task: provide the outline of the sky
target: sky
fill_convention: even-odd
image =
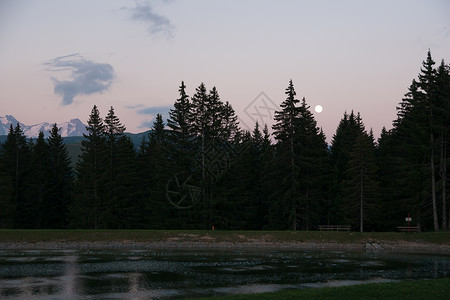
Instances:
[[[112,105],[128,132],[138,133],[149,129],[157,112],[167,117],[167,112],[177,98],[180,84],[183,80],[191,97],[202,81],[209,90],[215,85],[223,102],[229,100],[239,117],[242,129],[253,128],[254,120],[272,125],[273,113],[286,98],[285,91],[291,78],[299,99],[304,97],[329,143],[344,112],[360,112],[364,123],[378,137],[383,126],[390,129],[396,116],[396,107],[419,72],[429,49],[437,64],[443,59],[450,63],[450,1],[444,0],[342,0],[338,1],[266,0],[161,0],[138,1],[117,0],[0,0],[0,116],[11,115],[28,125],[44,122],[64,122],[76,117],[86,123],[93,106],[97,105],[103,117]],[[324,110],[317,114],[313,108],[321,104]]]

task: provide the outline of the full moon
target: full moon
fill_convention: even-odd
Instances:
[[[317,113],[321,113],[323,109],[324,108],[320,105],[316,105],[315,108],[315,110]]]

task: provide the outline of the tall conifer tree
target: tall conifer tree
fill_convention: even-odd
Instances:
[[[14,216],[13,193],[13,186],[12,181],[10,177],[5,169],[4,165],[3,154],[0,150],[0,228],[13,228]],[[0,147],[1,150],[1,144]]]
[[[343,199],[345,193],[342,188],[344,180],[348,179],[346,172],[350,158],[352,149],[358,136],[363,133],[362,123],[359,114],[355,115],[353,111],[349,114],[345,113],[338,126],[335,134],[332,139],[330,161],[331,159],[332,176],[332,180],[329,203],[328,221],[332,224],[340,224],[345,223],[344,218],[346,208]]]
[[[121,195],[118,195],[117,191],[122,183],[123,177],[118,172],[117,167],[119,158],[118,157],[118,144],[126,129],[125,125],[122,125],[119,119],[115,114],[114,108],[110,107],[107,115],[104,119],[104,125],[106,146],[108,150],[105,154],[105,160],[106,166],[105,173],[107,180],[106,197],[103,204],[102,218],[103,222],[107,228],[116,228],[121,227],[118,223],[124,219],[119,208],[120,207]]]
[[[27,179],[26,196],[30,204],[30,208],[33,212],[33,214],[29,214],[29,222],[32,228],[48,228],[47,224],[48,216],[47,211],[53,208],[46,205],[47,201],[47,189],[53,183],[49,181],[48,175],[49,173],[49,151],[48,146],[44,138],[44,134],[41,130],[36,141],[32,146],[31,151],[30,172]]]
[[[89,117],[87,129],[88,133],[82,142],[82,152],[76,166],[76,179],[75,183],[77,192],[76,191],[74,202],[71,209],[72,215],[72,226],[84,228],[92,228],[96,229],[104,227],[102,216],[102,212],[106,195],[106,187],[107,179],[105,175],[105,171],[107,164],[105,160],[105,155],[107,148],[105,138],[105,127],[97,107],[95,104]]]
[[[166,228],[170,225],[169,204],[166,194],[166,185],[169,179],[170,173],[168,154],[169,149],[167,132],[165,129],[165,125],[161,114],[157,114],[151,130],[148,137],[149,141],[144,145],[144,155],[147,165],[147,175],[146,186],[148,193],[149,225],[151,228],[158,229]]]
[[[182,134],[184,136],[188,136],[190,132],[191,104],[188,96],[186,92],[186,86],[182,80],[179,90],[180,97],[175,101],[173,109],[170,109],[169,116],[167,123],[168,127],[175,132]]]
[[[374,149],[373,141],[370,136],[364,131],[357,136],[350,152],[350,157],[345,173],[345,178],[343,182],[343,188],[344,194],[343,199],[342,214],[346,223],[353,225],[353,229],[359,224],[359,231],[363,233],[365,224],[367,229],[367,224],[373,225],[374,219],[372,216],[376,216],[376,203],[378,195],[378,189],[377,168],[374,153]]]
[[[445,64],[444,60],[442,60],[440,65],[437,70],[436,78],[437,90],[437,109],[436,113],[438,122],[437,127],[438,134],[437,147],[437,151],[439,154],[439,170],[442,210],[442,230],[448,230],[450,227],[450,213],[447,196],[449,195],[448,190],[449,188],[447,184],[448,180],[449,155],[448,154],[450,147],[450,88],[450,66]]]
[[[414,207],[419,225],[424,220],[428,226],[426,215],[430,212],[432,219],[432,226],[435,231],[439,231],[439,216],[442,215],[443,224],[448,213],[439,213],[438,193],[446,194],[446,188],[438,188],[438,181],[445,178],[447,166],[445,145],[448,116],[447,110],[449,98],[446,94],[446,77],[445,64],[437,70],[434,67],[435,63],[432,58],[429,50],[426,59],[423,63],[417,81],[413,80],[408,92],[398,108],[398,117],[394,124],[394,132],[403,142],[402,150],[410,153],[404,157],[403,163],[408,175],[415,183],[405,194],[402,201],[407,201],[409,205]],[[441,199],[442,207],[446,206],[446,201]],[[431,211],[427,209],[431,206]]]
[[[278,199],[274,204],[272,211],[276,215],[271,219],[282,223],[277,225],[284,229],[289,228],[293,230],[297,229],[298,208],[301,201],[299,189],[299,176],[300,172],[298,164],[297,140],[298,127],[301,111],[298,106],[299,102],[296,95],[292,80],[290,80],[289,85],[285,92],[287,98],[280,105],[282,111],[276,111],[274,117],[276,122],[273,126],[274,134],[276,141],[276,164],[278,169],[274,171],[279,182],[279,186],[276,192],[276,198]]]
[[[168,135],[171,156],[174,163],[171,173],[172,176],[192,170],[194,161],[193,157],[194,155],[194,139],[192,138],[191,121],[191,103],[189,97],[186,92],[186,86],[182,80],[179,90],[179,98],[175,100],[174,107],[169,113],[169,118],[167,121],[167,125],[171,131]]]
[[[31,214],[35,214],[37,211],[32,209],[31,205],[25,195],[27,180],[29,178],[31,153],[29,145],[19,123],[15,127],[11,124],[7,138],[3,145],[3,163],[5,172],[12,182],[13,192],[12,204],[14,212],[14,227],[19,228],[30,228],[29,220],[32,219]]]
[[[376,231],[391,231],[396,230],[396,226],[399,226],[399,221],[407,216],[408,210],[403,210],[401,206],[405,204],[399,200],[404,198],[405,188],[406,185],[404,168],[402,166],[403,157],[407,153],[398,151],[400,145],[403,141],[399,137],[396,131],[392,129],[388,131],[383,127],[376,150],[376,157],[378,169],[378,176],[380,188],[379,192],[378,215],[376,218],[377,227]]]
[[[71,163],[66,146],[61,136],[60,130],[55,122],[50,131],[50,135],[48,139],[48,157],[49,161],[48,170],[48,182],[46,194],[45,216],[44,220],[43,227],[48,228],[64,228],[68,226],[68,222],[69,214],[68,210],[72,201],[73,183],[73,172],[70,165]]]

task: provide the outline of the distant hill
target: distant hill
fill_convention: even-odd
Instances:
[[[139,147],[144,137],[147,137],[150,132],[150,130],[144,132],[135,134],[131,133],[125,133],[125,135],[129,136],[136,148]],[[81,146],[81,141],[85,138],[82,136],[72,136],[68,137],[63,137],[63,140],[66,145],[69,144],[80,144]],[[7,139],[7,135],[0,135],[0,143],[4,143]]]
[[[81,141],[85,138],[82,136],[71,136],[69,137],[63,137],[63,140],[66,145],[69,155],[72,162],[72,167],[74,167],[78,158],[81,153]],[[125,135],[129,136],[131,140],[135,146],[135,148],[139,147],[141,143],[143,138],[148,136],[150,130],[144,132],[135,134],[131,133],[125,133]],[[0,135],[0,144],[2,144],[6,141],[7,135]]]

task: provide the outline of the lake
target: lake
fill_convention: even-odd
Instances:
[[[183,250],[63,250],[0,250],[0,298],[5,299],[134,299],[196,297],[275,291],[282,289],[295,289],[345,285],[370,282],[378,282],[424,278],[450,277],[450,255],[432,255],[379,252],[352,252],[334,251],[216,250],[195,251]]]

